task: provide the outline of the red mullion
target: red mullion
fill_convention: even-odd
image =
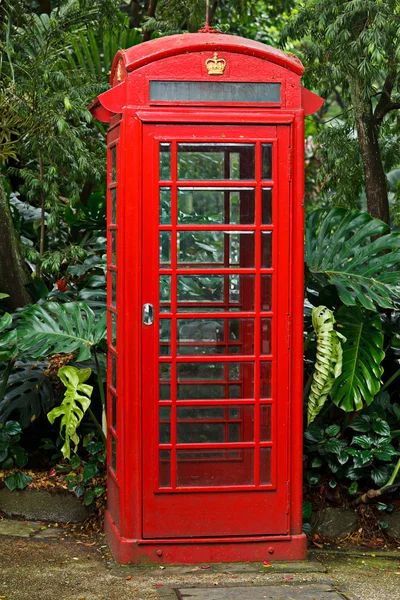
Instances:
[[[171,421],[170,425],[171,459],[170,464],[171,474],[171,489],[176,490],[177,462],[176,442],[177,440],[177,409],[176,405],[177,397],[177,315],[177,255],[178,250],[177,239],[177,225],[178,219],[177,196],[177,140],[171,141],[171,222],[172,226],[171,235],[171,309],[172,316],[171,323],[171,371],[170,380],[171,402]]]
[[[254,415],[254,438],[255,442],[254,461],[254,483],[257,488],[260,484],[260,413],[260,365],[261,343],[260,336],[261,322],[260,318],[261,304],[261,278],[260,274],[261,262],[261,233],[260,228],[262,221],[262,190],[261,186],[262,172],[261,141],[256,141],[256,162],[255,166],[256,170],[256,178],[257,182],[255,194],[255,225],[256,229],[255,250],[255,264],[256,272],[254,285],[255,301],[254,307],[256,315],[254,321],[254,353],[256,357],[254,365],[254,396],[255,400]]]

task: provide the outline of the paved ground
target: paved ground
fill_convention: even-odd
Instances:
[[[352,554],[317,551],[307,563],[275,563],[270,568],[258,563],[211,565],[206,570],[202,566],[170,567],[122,567],[115,564],[103,542],[94,542],[83,537],[66,537],[61,529],[48,528],[41,524],[0,520],[0,600],[265,600],[337,600],[345,598],[352,600],[400,600],[400,554],[361,553]]]

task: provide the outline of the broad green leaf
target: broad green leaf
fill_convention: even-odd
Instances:
[[[90,405],[90,398],[94,387],[84,383],[91,376],[91,369],[85,369],[79,370],[72,366],[66,366],[59,369],[58,375],[66,389],[63,401],[60,406],[55,408],[46,415],[52,425],[57,417],[61,417],[60,428],[60,433],[63,437],[64,441],[61,451],[65,458],[70,458],[70,446],[72,441],[75,452],[80,440],[76,431],[86,411]]]
[[[390,427],[386,421],[378,418],[379,419],[374,420],[372,426],[373,430],[378,434],[380,435],[389,437],[390,435]]]
[[[340,426],[338,425],[331,425],[326,428],[325,431],[328,436],[333,437],[337,435],[340,431]]]
[[[4,430],[10,435],[15,435],[21,433],[22,429],[19,423],[15,421],[9,421],[4,425]]]
[[[312,514],[312,506],[311,502],[303,502],[302,509],[302,518],[305,519],[310,519],[310,518]]]
[[[4,482],[6,486],[11,492],[15,490],[17,487],[17,485],[16,474],[12,474],[5,477]]]
[[[390,477],[390,471],[388,466],[384,465],[374,467],[371,471],[371,478],[374,482],[377,485],[381,487],[384,486],[389,479]]]
[[[326,306],[319,306],[312,310],[312,323],[317,336],[317,352],[312,381],[308,402],[308,424],[310,424],[320,412],[331,390],[336,377],[340,375],[342,368],[342,354],[341,339],[345,340],[343,335],[334,330],[334,326],[335,320],[332,312]]]
[[[356,494],[358,489],[358,483],[356,481],[352,481],[354,482],[350,485],[348,492],[352,495]]]
[[[356,431],[360,432],[365,433],[371,430],[371,420],[369,416],[370,415],[366,415],[360,414],[355,417],[348,426],[350,428]]]
[[[312,276],[318,279],[322,277],[329,283],[335,285],[343,303],[350,306],[358,305],[370,310],[375,310],[379,307],[384,308],[397,308],[400,304],[400,233],[390,233],[387,225],[381,221],[372,217],[367,213],[356,210],[350,211],[340,207],[334,207],[324,216],[324,210],[315,211],[308,216],[306,227],[306,263]]]
[[[36,357],[46,356],[56,353],[70,353],[78,351],[76,361],[83,361],[90,358],[90,349],[104,340],[106,329],[106,320],[105,311],[97,322],[94,312],[85,304],[73,302],[60,305],[54,302],[50,302],[40,305],[34,305],[28,310],[21,314],[21,322],[18,328],[19,347],[21,351],[28,352]]]
[[[85,465],[83,473],[83,477],[84,483],[87,483],[94,477],[98,474],[98,469],[95,463],[89,463]]]
[[[342,372],[335,381],[330,395],[334,403],[343,410],[348,412],[360,410],[363,406],[371,404],[375,396],[379,392],[381,384],[380,380],[383,373],[381,363],[384,357],[382,327],[379,315],[366,312],[357,307],[341,307],[336,315],[336,320],[341,329],[346,332],[346,341],[343,345],[343,361]]]

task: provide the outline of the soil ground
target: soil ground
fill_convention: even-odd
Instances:
[[[95,533],[74,532],[35,523],[36,531],[32,538],[32,524],[26,524],[26,537],[22,537],[24,528],[19,520],[21,527],[8,529],[8,535],[3,535],[7,530],[7,522],[3,519],[3,532],[0,536],[0,599],[9,600],[168,600],[177,597],[173,589],[180,588],[183,598],[191,591],[184,588],[210,588],[210,594],[204,589],[200,598],[213,598],[212,590],[226,588],[220,597],[229,600],[235,595],[228,588],[244,587],[242,599],[246,599],[245,587],[268,586],[281,586],[283,596],[265,595],[265,588],[260,588],[260,598],[278,598],[303,597],[297,586],[304,586],[304,599],[312,597],[312,584],[322,584],[318,589],[332,590],[332,597],[342,597],[352,600],[400,600],[400,550],[388,553],[365,551],[344,552],[338,549],[313,551],[310,562],[290,564],[274,563],[270,566],[257,563],[222,565],[175,567],[123,567],[116,564],[109,552],[103,536]],[[296,587],[290,595],[290,586]]]

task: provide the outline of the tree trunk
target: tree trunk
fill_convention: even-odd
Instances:
[[[25,287],[31,281],[22,255],[19,240],[13,224],[11,213],[2,182],[0,181],[0,229],[1,233],[0,240],[0,292],[9,294],[10,297],[2,301],[7,305],[7,309],[11,311],[26,304],[31,303],[32,299]]]
[[[390,221],[387,182],[382,162],[379,144],[379,128],[374,117],[370,99],[366,99],[364,95],[364,87],[362,81],[356,77],[349,77],[350,90],[358,135],[358,140],[363,162],[365,178],[365,186],[367,202],[367,210],[374,218],[378,218],[388,224]]]

